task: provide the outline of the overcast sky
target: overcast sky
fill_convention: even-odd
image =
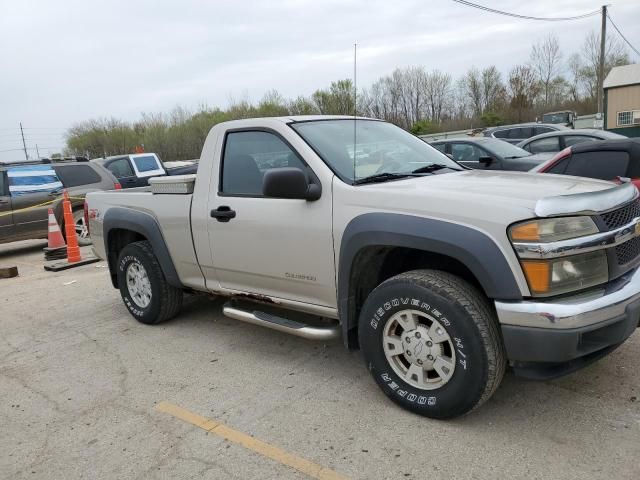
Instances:
[[[23,121],[28,148],[42,147],[40,153],[46,155],[60,150],[64,144],[63,132],[75,122],[97,117],[115,117],[133,121],[143,112],[167,111],[179,104],[194,109],[199,105],[226,107],[230,98],[258,100],[266,90],[276,89],[287,97],[307,95],[337,79],[352,77],[353,43],[358,42],[358,85],[364,87],[398,67],[417,65],[448,71],[456,78],[471,66],[496,65],[502,72],[528,59],[531,45],[553,31],[558,36],[565,58],[580,47],[588,31],[600,28],[600,16],[569,22],[540,22],[523,20],[486,13],[446,0],[279,0],[265,1],[177,0],[173,1],[149,0],[56,0],[0,0],[0,161],[24,158],[21,146],[18,123]],[[521,14],[550,17],[575,15],[595,10],[602,4],[593,0],[477,1],[482,4]],[[630,42],[640,49],[640,0],[615,0],[609,13]]]

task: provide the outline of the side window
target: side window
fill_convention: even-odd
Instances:
[[[525,129],[521,128],[513,128],[508,131],[508,134],[506,138],[513,139],[518,139],[527,138],[523,136],[524,130]]]
[[[464,143],[451,143],[451,153],[455,161],[460,162],[478,162],[480,156],[481,156],[479,151],[473,145]]]
[[[571,158],[572,157],[568,157],[563,159],[558,162],[545,173],[561,174],[564,174]]]
[[[507,138],[510,130],[500,130],[498,131],[497,131],[492,135],[496,138]]]
[[[612,151],[610,152],[591,152],[577,153],[572,155],[571,161],[567,168],[565,173],[568,175],[580,176],[605,180],[612,180],[619,176],[626,176],[627,168],[629,157],[627,152],[619,151]]]
[[[531,137],[534,136],[534,128],[530,127],[522,127],[519,132],[520,136],[518,138],[526,139]]]
[[[93,168],[87,165],[69,165],[65,166],[55,166],[53,167],[59,179],[66,188],[97,183],[101,182],[101,177],[93,169]]]
[[[564,137],[565,147],[568,147],[580,143],[598,141],[599,139],[595,137],[588,136],[582,135],[569,135]]]
[[[445,153],[445,150],[446,144],[442,143],[444,144],[431,144],[432,147],[443,153]]]
[[[298,168],[308,173],[309,169],[292,149],[281,139],[275,134],[261,131],[229,132],[226,137],[222,162],[222,174],[220,190],[223,194],[257,196],[262,196],[262,182],[265,171],[272,168],[291,167]]]
[[[127,158],[122,158],[113,161],[107,165],[107,169],[113,173],[117,178],[130,177],[135,176],[131,164]]]
[[[535,133],[533,134],[537,135],[554,131],[554,130],[548,127],[543,127],[537,126],[539,127],[535,127]]]
[[[548,137],[544,138],[530,142],[527,146],[527,150],[534,154],[539,153],[556,152],[560,151],[559,141],[558,137]]]

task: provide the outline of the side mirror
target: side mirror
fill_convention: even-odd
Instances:
[[[304,172],[298,168],[284,167],[269,169],[265,172],[263,180],[263,193],[264,197],[295,199],[302,199],[312,201],[319,199],[321,195],[321,190],[320,186],[309,182]]]
[[[493,157],[485,156],[484,157],[480,157],[478,161],[482,165],[486,168],[488,168],[494,161]]]

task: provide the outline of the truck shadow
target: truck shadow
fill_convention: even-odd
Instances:
[[[619,366],[632,364],[640,335],[638,334],[610,355],[586,368],[562,378],[548,381],[532,381],[520,378],[508,370],[501,385],[490,400],[471,414],[445,423],[472,431],[509,425],[511,430],[519,425],[524,431],[532,428],[543,437],[545,428],[556,431],[562,437],[562,430],[559,426],[584,422],[584,418],[591,418],[595,423],[609,421],[613,411],[640,405],[633,400],[637,394],[638,374],[634,369]],[[308,358],[304,363],[305,373],[321,382],[328,378],[340,385],[351,385],[350,389],[360,392],[362,396],[382,410],[392,410],[388,414],[402,421],[417,417],[392,403],[377,387],[366,369],[361,353],[347,351],[340,340],[328,342],[315,342],[223,317],[221,311],[225,299],[202,296],[187,297],[181,316],[171,322],[176,329],[199,329],[202,334],[214,336],[220,343],[228,342],[238,354],[250,356],[258,350],[264,364],[283,368],[294,365],[301,357]],[[532,427],[532,418],[538,422]],[[423,419],[428,423],[437,421]]]

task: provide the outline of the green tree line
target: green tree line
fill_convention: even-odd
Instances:
[[[287,99],[275,90],[268,91],[258,103],[247,100],[231,101],[226,109],[202,106],[193,111],[178,106],[168,113],[143,113],[138,121],[129,122],[114,118],[91,119],[72,126],[67,133],[67,154],[87,155],[92,158],[132,152],[138,146],[158,154],[165,161],[198,158],[203,144],[211,127],[220,122],[243,118],[290,115],[329,114],[353,115],[355,109],[357,114],[384,119],[417,134],[433,133],[441,131],[491,126],[514,122],[534,121],[547,111],[570,109],[580,114],[596,113],[597,75],[600,41],[597,34],[591,33],[585,39],[580,51],[565,57],[555,36],[550,35],[532,46],[529,58],[511,68],[505,76],[493,65],[480,68],[472,66],[461,77],[454,80],[449,73],[417,66],[396,69],[355,94],[352,81],[348,79],[338,80],[308,96]],[[629,54],[622,43],[609,35],[606,42],[605,75],[615,66],[629,64]]]

